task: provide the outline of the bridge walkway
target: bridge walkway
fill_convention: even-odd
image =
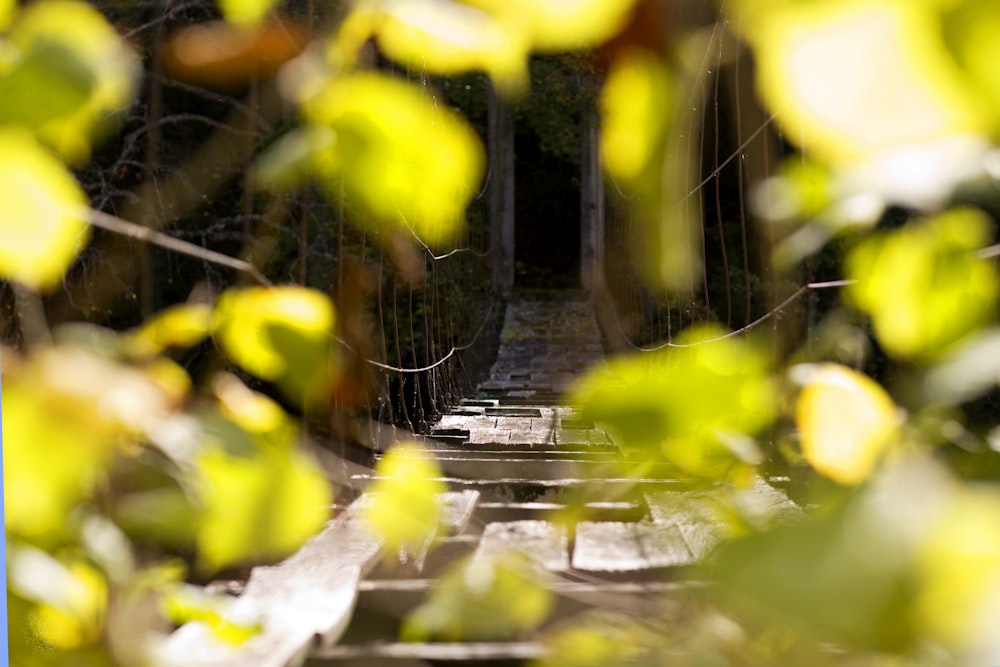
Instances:
[[[435,547],[401,562],[387,557],[359,525],[357,510],[367,499],[362,495],[301,551],[277,566],[255,568],[241,596],[247,607],[264,615],[264,631],[242,648],[220,651],[211,665],[345,665],[516,664],[545,656],[544,630],[590,607],[661,618],[682,611],[686,594],[704,584],[689,574],[719,540],[722,532],[711,492],[689,490],[666,463],[648,467],[641,477],[622,474],[622,451],[613,434],[576,414],[562,398],[584,371],[603,368],[604,354],[592,305],[581,292],[564,291],[516,291],[507,307],[498,354],[487,381],[436,424],[430,438],[417,438],[418,444],[436,460],[450,489],[445,498],[446,522],[426,543]],[[558,604],[541,630],[513,641],[406,643],[398,641],[400,619],[422,603],[440,575],[460,557],[479,558],[510,551],[521,553],[543,570]],[[800,511],[776,485],[760,479],[737,498],[752,515],[793,517]],[[207,655],[204,636],[189,631],[186,642],[177,639],[190,625],[173,634],[179,650]],[[354,475],[361,485],[373,479],[370,470]]]

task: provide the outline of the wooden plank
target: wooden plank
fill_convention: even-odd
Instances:
[[[474,558],[479,558],[512,551],[520,553],[540,564],[548,570],[563,571],[569,568],[568,539],[565,528],[540,520],[521,520],[506,522],[494,522],[485,526],[482,537]]]
[[[677,526],[650,523],[598,522],[581,522],[577,527],[572,564],[573,568],[586,571],[629,572],[678,566],[691,564],[694,560]]]
[[[343,660],[373,660],[380,659],[440,661],[444,662],[459,661],[494,661],[505,660],[510,661],[539,659],[546,655],[545,646],[538,642],[450,643],[391,643],[376,642],[362,645],[340,645],[317,651],[313,654],[312,659]]]
[[[360,578],[375,564],[380,552],[380,544],[365,531],[357,518],[356,502],[348,512],[327,524],[326,528],[306,543],[298,552],[276,566],[254,567],[243,594],[233,603],[233,617],[260,620],[262,631],[243,644],[233,645],[215,639],[206,623],[192,622],[180,627],[165,642],[165,656],[176,663],[201,667],[282,667],[300,665],[317,641],[323,647],[336,642],[347,627],[355,605]]]
[[[360,513],[369,496],[363,495],[297,552],[279,564],[254,568],[242,594],[234,602],[232,613],[236,618],[259,619],[263,631],[238,647],[215,639],[206,623],[196,622],[185,624],[170,636],[166,644],[166,655],[181,664],[203,667],[283,667],[301,664],[314,645],[329,646],[338,640],[348,625],[356,603],[358,585],[362,577],[375,566],[381,553],[381,544],[363,528]],[[459,532],[465,529],[473,513],[479,494],[474,491],[444,493],[440,499],[444,506],[442,528],[448,532]],[[424,551],[416,556],[422,563]],[[433,540],[434,535],[428,535],[427,545]]]

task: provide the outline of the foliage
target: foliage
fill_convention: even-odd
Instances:
[[[746,521],[730,532],[700,573],[719,584],[690,617],[614,621],[613,633],[585,618],[548,636],[558,664],[588,664],[575,647],[587,644],[597,654],[656,662],[663,655],[710,656],[713,664],[872,664],[888,657],[900,664],[987,664],[1000,654],[993,627],[1000,574],[995,419],[981,432],[960,422],[969,401],[997,388],[996,273],[987,198],[997,179],[996,8],[985,0],[916,3],[909,0],[731,0],[723,9],[729,39],[741,39],[756,61],[759,99],[803,155],[759,187],[752,201],[760,219],[790,231],[774,260],[782,270],[808,259],[834,237],[846,248],[844,301],[823,324],[818,344],[792,354],[796,364],[769,358],[761,341],[736,338],[720,328],[695,330],[656,353],[611,359],[610,375],[596,370],[573,393],[582,414],[616,428],[640,467],[666,462],[730,500],[779,457],[793,470],[810,514],[794,524]],[[303,441],[302,424],[274,400],[250,388],[250,377],[270,383],[287,404],[322,411],[354,371],[343,345],[362,308],[339,310],[324,293],[299,286],[234,287],[157,313],[123,333],[84,324],[48,328],[40,292],[57,288],[99,220],[68,166],[83,163],[136,96],[138,56],[92,5],[72,0],[42,0],[28,5],[0,4],[0,275],[15,286],[24,350],[3,349],[5,506],[12,649],[19,665],[157,664],[156,639],[186,620],[207,620],[219,636],[238,643],[256,631],[252,620],[230,618],[220,600],[192,594],[185,582],[284,557],[320,529],[330,512],[334,491]],[[364,67],[371,40],[390,58],[444,78],[484,71],[509,100],[528,95],[534,71],[576,59],[530,61],[532,54],[597,47],[619,32],[635,2],[354,1],[329,31],[272,43],[280,2],[220,2],[224,22],[170,43],[168,53],[194,81],[252,87],[266,109],[262,85],[298,111],[297,122],[278,122],[262,156],[247,173],[246,210],[278,227],[286,190],[308,179],[413,280],[426,249],[450,247],[485,175],[482,140],[469,122],[422,86]],[[696,78],[688,65],[705,36],[697,32],[657,53],[639,44],[614,52],[601,98],[605,168],[632,194],[632,215],[643,224],[643,271],[678,293],[703,271],[693,228],[699,208],[682,188],[692,170],[677,122]],[[404,624],[405,639],[502,639],[530,634],[547,619],[555,601],[524,560],[476,557],[456,568]],[[420,548],[413,542],[439,519],[437,472],[412,451],[401,450],[383,460],[377,498],[366,510],[369,524],[391,550]],[[146,239],[180,208],[196,208],[246,167],[236,141],[215,145],[201,175],[215,184],[190,196],[188,182],[132,197],[137,227],[118,225]],[[280,243],[247,227],[243,257],[259,262]],[[522,106],[539,128],[572,125],[539,111],[536,100]],[[895,229],[874,229],[893,205],[915,213]],[[886,354],[876,378],[862,372],[864,350],[876,347]],[[198,346],[209,360],[194,377],[178,360]],[[236,59],[208,48],[217,38],[246,47]],[[569,151],[566,135],[549,132],[553,153]],[[424,304],[409,304],[409,317],[431,319]],[[860,368],[848,368],[837,351],[849,348]],[[584,103],[566,86],[565,110]],[[408,347],[430,347],[411,332]]]

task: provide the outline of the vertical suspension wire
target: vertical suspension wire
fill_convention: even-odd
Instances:
[[[747,221],[745,189],[748,185],[745,164],[745,152],[741,149],[742,154],[737,158],[737,190],[743,265],[745,300],[745,311],[743,326],[748,325],[752,320],[752,293],[750,277],[749,246],[747,228]],[[742,124],[743,119],[742,98],[740,93],[741,77],[742,48],[737,48],[734,60],[734,104],[736,143],[737,147],[743,147]]]
[[[720,120],[720,97],[719,99],[722,60],[725,40],[720,39],[718,58],[715,68],[713,90],[714,138],[713,155],[714,189],[716,217],[719,236],[719,243],[726,296],[726,328],[732,328],[732,291],[730,278],[725,229],[723,221],[721,183],[720,158],[719,154],[721,141]],[[709,268],[706,264],[703,269],[707,277]]]

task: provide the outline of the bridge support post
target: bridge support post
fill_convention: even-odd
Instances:
[[[489,188],[489,218],[491,241],[492,284],[496,292],[504,296],[510,293],[514,285],[515,267],[515,231],[514,208],[515,203],[514,140],[513,113],[510,107],[498,97],[494,87],[490,84],[488,104],[488,154],[490,179]]]
[[[605,207],[603,180],[601,168],[599,137],[599,120],[595,110],[589,110],[582,119],[581,132],[581,198],[580,223],[581,227],[580,268],[580,283],[585,292],[592,293],[596,285],[603,281],[604,277]]]

